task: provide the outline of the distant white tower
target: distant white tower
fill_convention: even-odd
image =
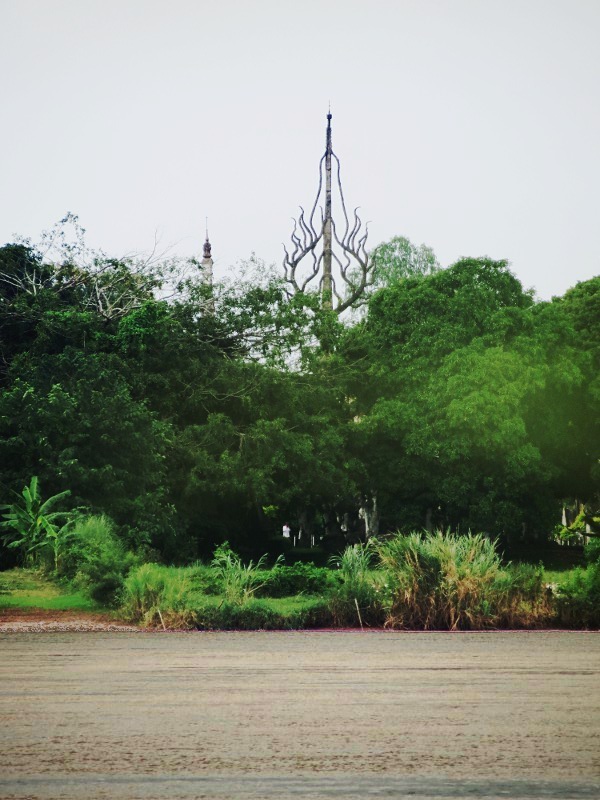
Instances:
[[[205,284],[212,287],[213,283],[213,267],[214,263],[211,254],[211,246],[208,234],[208,229],[206,226],[206,236],[203,248],[203,257],[201,263],[202,274],[203,274]]]

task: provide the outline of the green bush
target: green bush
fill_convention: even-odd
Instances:
[[[600,626],[600,562],[596,561],[585,568],[575,568],[558,584],[557,593],[558,617],[561,624],[570,627],[583,628],[596,628]]]
[[[68,550],[63,557],[61,567],[61,575],[72,580],[89,596],[98,602],[112,606],[117,602],[125,576],[135,562],[134,554],[127,551],[115,532],[113,522],[105,515],[81,517],[74,525]]]
[[[544,569],[543,565],[534,565],[526,563],[511,564],[503,567],[497,576],[495,583],[495,588],[518,595],[520,599],[534,602],[538,600],[543,593],[544,589]]]
[[[265,600],[251,599],[243,605],[225,602],[218,606],[211,604],[199,606],[194,612],[194,622],[196,627],[201,630],[292,630],[325,627],[332,624],[332,619],[327,604],[319,599],[295,611],[284,613],[273,609]]]
[[[185,568],[190,585],[193,591],[199,594],[212,596],[219,595],[222,591],[222,581],[219,575],[212,566],[206,565],[199,561],[189,567]]]
[[[590,564],[600,563],[600,537],[595,537],[590,539],[590,540],[584,549],[584,554],[586,562]]]
[[[124,582],[122,597],[122,612],[134,621],[143,622],[148,625],[159,624],[169,627],[190,627],[193,623],[193,614],[191,610],[193,603],[189,579],[184,570],[155,564],[143,564],[130,571]]]
[[[194,622],[197,628],[203,630],[271,630],[283,627],[281,617],[261,600],[249,600],[243,605],[236,602],[224,602],[220,606],[208,605],[197,608],[194,612]]]
[[[256,597],[268,597],[277,598],[302,594],[313,595],[328,595],[339,582],[336,573],[327,568],[316,566],[312,563],[298,562],[291,566],[281,565],[265,572],[262,586],[256,592]]]
[[[536,625],[550,614],[542,588],[542,569],[529,566],[503,567],[494,542],[482,535],[437,534],[398,534],[387,540],[378,543],[378,551],[382,564],[388,573],[389,593],[387,605],[387,624],[393,627],[416,629],[431,629],[450,630],[495,627],[519,627]]]

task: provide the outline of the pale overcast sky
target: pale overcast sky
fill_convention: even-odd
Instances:
[[[399,234],[432,247],[444,266],[465,255],[508,259],[521,281],[545,299],[600,273],[600,0],[113,0],[0,0],[0,152],[2,156],[0,203],[0,244],[19,234],[34,238],[69,211],[78,214],[91,244],[116,255],[151,248],[157,230],[163,244],[184,255],[200,253],[206,215],[218,273],[224,274],[253,251],[268,262],[279,262],[299,204],[310,205],[317,187],[318,163],[324,149],[327,106],[332,101],[334,150],[340,158],[346,198],[370,223],[370,245]]]

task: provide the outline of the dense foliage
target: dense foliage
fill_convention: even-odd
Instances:
[[[373,532],[441,527],[482,531],[501,538],[502,546],[522,540],[534,544],[550,536],[565,502],[597,503],[600,474],[600,277],[580,284],[552,302],[536,302],[503,262],[467,258],[442,271],[430,250],[397,238],[377,248],[378,280],[364,310],[342,323],[309,295],[288,298],[279,277],[266,274],[210,289],[192,262],[186,275],[174,275],[173,265],[111,259],[101,254],[83,259],[81,248],[64,246],[46,253],[26,243],[0,247],[0,483],[7,505],[37,475],[47,498],[70,491],[70,505],[107,518],[125,553],[133,549],[141,558],[183,563],[209,554],[226,539],[246,557],[278,552],[273,539],[286,521],[333,553]],[[15,559],[16,546],[1,553],[4,565]],[[113,569],[115,586],[124,577]]]

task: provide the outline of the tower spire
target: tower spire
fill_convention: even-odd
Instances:
[[[331,184],[332,140],[331,122],[332,116],[330,106],[327,116],[325,167],[326,176],[325,197],[324,223],[323,232],[323,268],[322,291],[322,298],[323,308],[332,309],[332,189]]]
[[[290,295],[310,291],[312,281],[320,293],[323,308],[332,309],[339,315],[361,298],[367,286],[371,284],[373,265],[370,261],[366,248],[368,229],[359,218],[357,208],[349,214],[345,204],[340,175],[340,162],[332,147],[331,108],[330,104],[327,112],[326,149],[319,162],[319,185],[312,209],[307,214],[301,206],[300,215],[293,223],[290,249],[284,246],[283,268]],[[332,214],[332,194],[336,192],[336,209],[339,203],[341,218],[336,223]],[[334,169],[336,181],[331,180]]]
[[[201,269],[205,284],[212,287],[213,283],[213,268],[214,262],[211,253],[211,244],[209,240],[208,229],[208,218],[205,218],[205,239],[203,247],[203,257],[201,263]]]
[[[205,220],[206,236],[203,248],[203,261],[206,259],[211,259],[211,245],[209,240],[208,229],[208,219],[206,216]]]

